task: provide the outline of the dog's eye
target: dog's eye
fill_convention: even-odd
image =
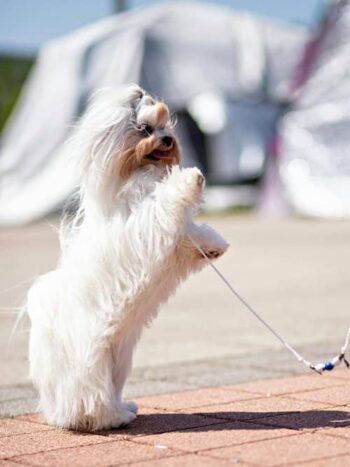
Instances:
[[[150,135],[152,134],[154,130],[153,129],[150,125],[143,125],[140,127],[140,131],[144,134],[146,135]]]

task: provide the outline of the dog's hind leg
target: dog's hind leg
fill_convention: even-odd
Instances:
[[[133,413],[136,417],[138,410],[138,405],[133,401],[126,401],[122,399],[122,392],[127,378],[130,372],[132,364],[133,349],[134,349],[136,342],[135,336],[134,338],[129,336],[129,340],[124,340],[120,343],[115,344],[113,351],[114,359],[114,366],[113,377],[115,388],[116,395],[116,399],[121,407],[125,410]]]

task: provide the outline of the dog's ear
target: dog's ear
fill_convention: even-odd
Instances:
[[[130,177],[131,174],[136,170],[138,166],[137,159],[135,152],[135,147],[131,147],[126,149],[118,154],[116,161],[115,168],[115,174],[118,179],[124,180]]]
[[[127,148],[119,153],[117,157],[115,168],[115,172],[118,178],[123,179],[127,178],[138,168],[146,164],[145,156],[151,153],[157,146],[157,141],[156,136],[152,135],[136,142],[136,144],[132,144]]]
[[[137,144],[135,148],[135,156],[137,160],[138,163],[140,164],[145,156],[149,154],[156,148],[157,144],[157,140],[155,136],[151,135],[146,138],[142,138]]]

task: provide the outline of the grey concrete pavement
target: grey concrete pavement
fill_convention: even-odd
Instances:
[[[206,217],[201,219],[216,228],[231,244],[231,248],[217,265],[246,299],[291,343],[307,353],[306,357],[329,358],[340,349],[350,317],[350,222],[313,221],[291,218],[275,221],[261,219],[255,216]],[[162,310],[153,326],[145,331],[135,355],[133,372],[127,390],[130,395],[138,395],[249,380],[303,371],[280,346],[279,342],[242,308],[211,269],[207,268],[199,274],[190,278]],[[21,228],[0,228],[0,414],[18,413],[33,409],[35,395],[28,381],[27,354],[28,323],[24,320],[9,342],[9,337],[16,318],[7,308],[20,306],[32,278],[54,267],[58,257],[57,222],[54,218],[53,223],[42,222]]]

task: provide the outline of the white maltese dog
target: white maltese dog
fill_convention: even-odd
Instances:
[[[132,363],[133,350],[143,329],[157,314],[160,304],[165,302],[182,280],[205,265],[205,259],[190,240],[188,233],[209,258],[216,258],[224,253],[229,244],[207,225],[196,225],[192,220],[201,200],[204,184],[203,174],[196,168],[179,169],[180,153],[166,105],[155,100],[135,84],[118,90],[104,90],[95,95],[88,110],[82,118],[68,147],[73,157],[78,161],[81,175],[80,208],[68,227],[63,228],[61,238],[62,253],[57,269],[39,278],[29,290],[27,307],[31,322],[30,351],[31,376],[40,393],[40,408],[49,423],[68,429],[93,431],[126,425],[136,418],[137,404],[122,399],[122,391]]]

